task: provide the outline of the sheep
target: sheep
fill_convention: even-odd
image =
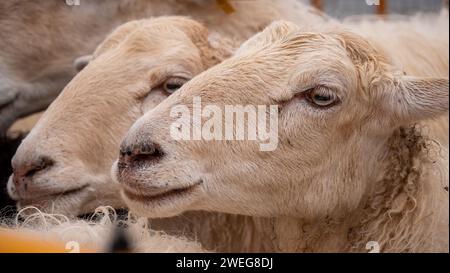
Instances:
[[[118,189],[111,181],[109,172],[122,136],[135,120],[147,110],[152,108],[176,90],[192,77],[229,56],[234,46],[232,41],[218,36],[196,21],[182,17],[160,17],[152,19],[145,19],[129,22],[119,27],[96,49],[90,62],[67,86],[40,119],[38,123],[23,141],[12,160],[12,164],[15,174],[9,178],[8,189],[11,197],[18,202],[19,209],[32,204],[45,212],[78,215],[91,212],[98,206],[104,204],[120,209],[123,205],[118,195]],[[35,141],[48,132],[52,133],[51,147],[45,148],[41,145],[36,145]],[[62,147],[70,143],[74,144],[72,148]],[[33,178],[29,180],[17,183],[27,177]],[[67,131],[68,125],[72,130]],[[49,172],[43,168],[48,167]]]
[[[187,211],[207,211],[224,213],[218,218],[203,219],[198,234],[207,233],[213,241],[233,241],[242,250],[296,252],[361,252],[377,244],[382,252],[448,252],[448,148],[435,139],[434,126],[425,131],[428,120],[448,115],[448,76],[424,77],[404,74],[389,58],[406,47],[390,48],[391,54],[387,56],[361,36],[339,28],[306,31],[292,23],[279,20],[243,44],[232,57],[198,75],[161,103],[136,121],[122,141],[119,160],[113,166],[112,172],[120,184],[123,198],[133,213],[151,218],[175,216]],[[261,151],[258,141],[244,140],[212,140],[177,139],[175,132],[186,127],[195,130],[214,119],[214,131],[224,120],[217,114],[201,117],[194,127],[192,114],[196,97],[205,108],[212,105],[222,113],[229,105],[278,106],[278,111],[269,118],[278,120],[278,146],[272,151]],[[233,222],[232,213],[251,217]],[[188,116],[180,115],[177,109],[187,109]],[[256,122],[248,118],[246,126],[255,126]],[[215,243],[200,239],[204,246]]]
[[[228,8],[223,8],[214,0],[166,0],[86,1],[77,6],[69,6],[64,1],[56,0],[41,2],[14,0],[0,2],[0,135],[4,135],[9,127],[16,119],[45,109],[54,100],[64,87],[90,59],[84,55],[89,55],[111,30],[127,21],[165,15],[188,15],[202,22],[213,31],[241,41],[260,30],[274,19],[290,19],[312,24],[327,20],[327,17],[295,0],[226,1]],[[310,13],[318,14],[314,18]],[[75,59],[75,66],[71,65]]]

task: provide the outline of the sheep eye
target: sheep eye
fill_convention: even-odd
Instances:
[[[165,82],[164,81],[163,87],[164,91],[168,93],[169,95],[173,93],[183,86],[183,84],[187,82],[188,80],[178,77],[174,77],[169,79]]]
[[[308,101],[309,102],[315,106],[324,108],[326,107],[330,107],[338,103],[339,99],[335,93],[326,88],[322,87],[317,87],[319,88],[314,88],[310,90],[306,91],[306,96],[305,96]]]

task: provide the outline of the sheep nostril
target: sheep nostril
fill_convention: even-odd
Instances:
[[[120,157],[124,157],[126,153],[125,149],[122,147],[120,149]]]
[[[36,173],[40,171],[42,171],[50,167],[54,164],[54,161],[48,157],[46,156],[40,156],[36,161],[32,162],[28,165],[23,173],[23,176],[27,177],[31,177],[32,176]]]
[[[157,144],[153,143],[147,143],[140,145],[138,154],[134,155],[134,161],[137,163],[149,163],[154,162],[158,160],[163,157],[164,154],[161,149]]]
[[[120,157],[123,158],[127,158],[131,156],[132,156],[133,152],[133,149],[129,146],[123,146],[122,148],[121,146],[120,153]]]
[[[155,145],[151,144],[146,144],[148,143],[144,144],[143,144],[140,149],[140,154],[144,154],[149,155],[154,154],[156,152],[156,148]]]
[[[130,166],[139,166],[148,163],[153,162],[163,156],[163,154],[161,150],[157,144],[148,142],[149,143],[143,143],[138,145],[132,146],[123,147],[120,152],[121,155],[119,159],[119,166],[123,167]]]
[[[46,156],[39,156],[36,160],[24,163],[14,168],[13,173],[12,180],[16,186],[22,185],[27,192],[27,184],[30,180],[36,173],[41,172],[49,168],[54,165],[54,161],[50,158]]]

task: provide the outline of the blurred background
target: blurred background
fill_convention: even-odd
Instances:
[[[342,19],[349,16],[368,14],[377,14],[381,15],[388,14],[399,14],[410,15],[419,12],[439,12],[444,5],[448,6],[448,0],[302,0],[302,2],[310,4],[330,15],[337,18]]]

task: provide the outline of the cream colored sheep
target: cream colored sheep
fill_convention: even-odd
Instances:
[[[191,78],[232,54],[230,42],[210,33],[203,25],[183,17],[160,17],[129,22],[116,29],[97,49],[90,64],[79,73],[67,86],[62,93],[52,104],[18,149],[12,163],[15,174],[9,179],[8,188],[11,197],[18,201],[18,208],[33,205],[49,213],[63,213],[69,215],[76,215],[92,212],[98,205],[109,205],[119,208],[123,205],[118,195],[118,188],[111,183],[110,168],[116,155],[115,149],[119,146],[120,140],[132,123],[146,111],[154,107]],[[56,138],[46,144],[37,140],[50,132]]]
[[[224,241],[239,245],[238,249],[245,250],[328,252],[368,251],[364,247],[378,244],[382,252],[448,252],[448,149],[435,140],[435,131],[421,131],[430,119],[448,115],[448,77],[418,77],[405,74],[382,53],[360,36],[340,29],[320,31],[308,31],[287,22],[277,22],[245,43],[233,57],[197,76],[175,93],[139,119],[131,128],[121,146],[121,158],[113,169],[122,187],[122,196],[132,211],[146,217],[166,217],[199,210],[251,216],[236,220],[226,214],[195,222],[199,227],[198,234],[208,233],[201,241],[207,247]],[[182,105],[192,112],[194,98],[201,98],[202,105],[215,105],[220,110],[229,105],[278,105],[278,147],[271,152],[261,151],[257,141],[174,140],[171,129],[190,125],[193,121],[173,114],[173,108]],[[404,48],[396,47],[389,50],[420,50],[408,41]],[[203,123],[214,117],[202,116]],[[431,63],[434,55],[429,53]]]

